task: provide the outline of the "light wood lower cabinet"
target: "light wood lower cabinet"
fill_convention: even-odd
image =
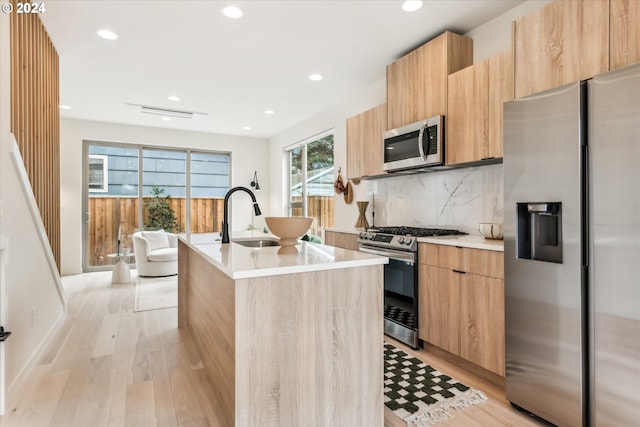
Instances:
[[[503,280],[474,274],[460,274],[460,356],[486,369],[503,376],[505,375],[504,318],[504,285]]]
[[[419,278],[419,338],[433,344],[454,354],[459,354],[460,306],[460,288],[457,274],[450,269],[431,266],[420,265]]]
[[[333,246],[358,251],[358,245],[357,240],[358,236],[357,234],[347,233],[332,231],[325,231],[324,244],[329,246]]]
[[[421,243],[419,249],[419,338],[465,359],[501,376],[505,376],[504,321],[504,258],[502,252],[433,244]]]

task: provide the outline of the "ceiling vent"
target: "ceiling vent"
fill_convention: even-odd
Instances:
[[[128,108],[141,112],[139,113],[158,115],[166,117],[172,117],[190,119],[199,116],[206,116],[207,113],[198,112],[157,107],[143,105],[130,103],[124,103]]]

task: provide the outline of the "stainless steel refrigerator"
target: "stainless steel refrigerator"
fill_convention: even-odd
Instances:
[[[640,66],[633,66],[504,104],[504,216],[506,335],[506,396],[511,403],[559,426],[640,426]]]

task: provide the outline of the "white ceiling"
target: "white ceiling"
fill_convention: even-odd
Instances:
[[[385,77],[386,65],[447,29],[462,34],[520,4],[523,0],[428,0],[418,12],[408,13],[401,9],[402,1],[329,1],[77,1],[48,0],[41,18],[60,56],[60,103],[72,107],[60,113],[65,117],[266,138],[278,133]],[[160,116],[142,114],[125,107],[129,103],[208,113],[203,117],[163,121]],[[220,9],[230,4],[238,5],[244,12],[244,18],[233,21],[222,14]],[[96,30],[107,28],[120,35],[117,41],[106,41],[96,36]],[[313,83],[307,77],[313,73],[323,74],[323,81]],[[167,96],[176,94],[182,99],[178,102],[168,101]],[[267,116],[262,112],[271,108],[277,113]]]

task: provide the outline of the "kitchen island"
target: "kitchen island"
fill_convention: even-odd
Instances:
[[[211,234],[205,236],[195,235],[178,239],[179,264],[178,285],[179,290],[178,327],[190,329],[214,392],[210,399],[227,426],[383,426],[383,267],[388,258],[306,242],[297,245],[298,254],[278,254],[279,246],[254,248],[235,243],[223,244],[214,242]]]

